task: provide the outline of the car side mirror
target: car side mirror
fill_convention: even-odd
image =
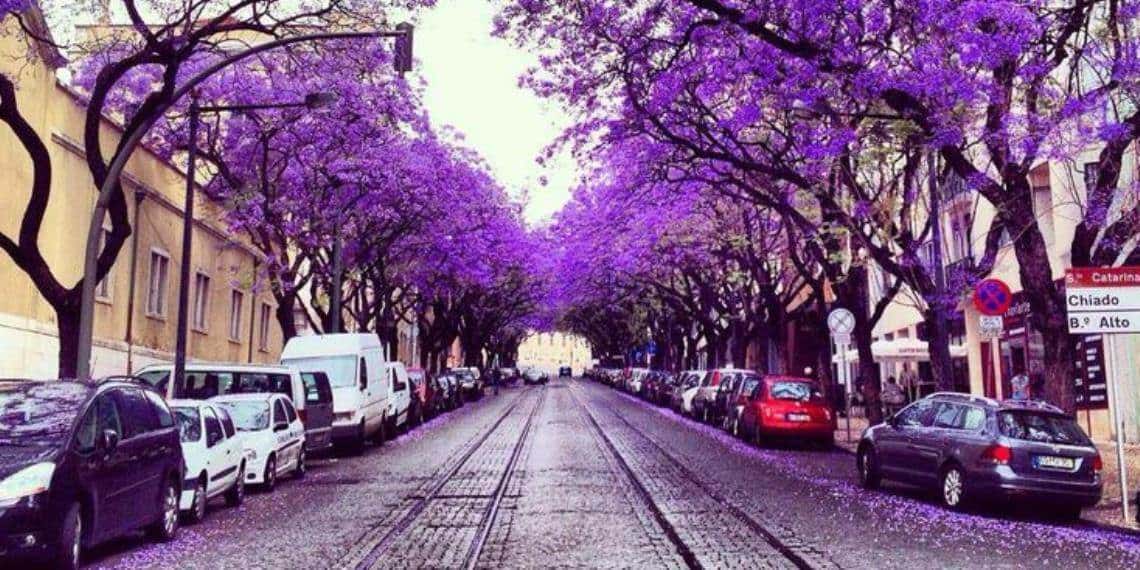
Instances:
[[[892,413],[887,415],[884,419],[884,422],[892,427],[897,428],[899,424],[897,415]]]
[[[275,425],[274,430],[276,432],[284,431],[289,428],[289,424],[285,422],[279,422]]]
[[[112,429],[106,429],[102,431],[99,441],[99,446],[102,451],[109,453],[114,451],[117,447],[120,441],[121,437],[119,433]]]

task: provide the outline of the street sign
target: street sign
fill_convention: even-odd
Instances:
[[[651,340],[646,346],[646,352],[651,355],[656,354],[658,348],[656,342]]]
[[[852,312],[844,308],[837,308],[830,312],[827,320],[829,329],[832,334],[845,334],[849,335],[853,330],[855,326],[855,318]]]
[[[1140,267],[1122,267],[1118,268],[1074,268],[1066,271],[1066,297],[1069,331],[1076,334],[1112,333],[1120,334],[1140,333]]]
[[[1004,318],[1000,316],[981,315],[979,318],[979,335],[982,340],[995,340],[1000,338],[1004,329]]]
[[[1007,312],[1012,304],[1013,296],[1011,289],[1006,283],[998,279],[990,279],[982,280],[975,288],[973,299],[974,304],[978,311],[984,315],[991,316],[1000,316]]]

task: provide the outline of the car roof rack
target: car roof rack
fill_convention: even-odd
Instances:
[[[929,395],[928,398],[939,398],[956,400],[965,402],[969,402],[998,407],[1000,404],[997,400],[983,396],[959,392],[953,392],[945,391],[943,392],[936,392]]]
[[[1062,409],[1047,402],[1040,400],[1016,400],[1009,399],[1001,401],[1000,405],[1005,408],[1031,410],[1044,411],[1052,413],[1062,414],[1066,413]]]

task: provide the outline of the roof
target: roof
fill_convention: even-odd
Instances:
[[[271,398],[282,395],[272,392],[263,392],[259,393],[252,393],[230,394],[213,397],[210,401],[219,403],[251,401],[263,401],[268,402]]]
[[[365,350],[378,350],[383,348],[379,339],[375,334],[367,333],[343,333],[339,334],[312,335],[294,337],[288,341],[282,353],[281,360],[336,356],[355,355]]]
[[[173,408],[178,407],[188,407],[198,408],[209,405],[213,405],[211,401],[207,400],[179,399],[172,399],[167,402],[169,407]]]
[[[294,368],[280,364],[258,364],[215,362],[200,361],[186,363],[186,371],[213,371],[222,369],[243,372],[292,372]],[[139,370],[140,373],[144,371],[155,370],[172,370],[174,365],[171,363],[160,363],[146,366]]]

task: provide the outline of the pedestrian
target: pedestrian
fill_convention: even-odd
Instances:
[[[894,376],[889,376],[886,384],[883,389],[882,398],[883,400],[885,413],[889,416],[897,412],[905,402],[906,398],[902,388],[897,382]]]
[[[492,370],[491,379],[492,377],[493,391],[494,395],[499,395],[499,387],[501,379],[501,373],[500,368],[496,367]]]

